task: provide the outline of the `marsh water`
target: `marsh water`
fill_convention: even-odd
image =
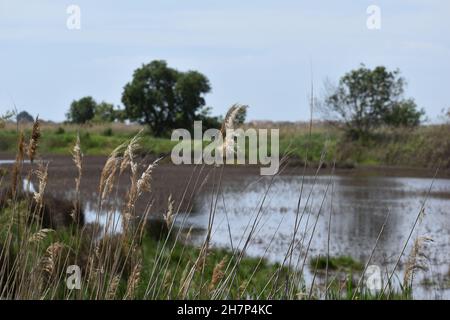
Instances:
[[[295,238],[295,248],[291,264],[302,266],[304,256],[326,256],[328,247],[330,256],[349,256],[365,264],[375,246],[375,251],[370,264],[379,266],[382,272],[391,272],[403,248],[418,214],[423,207],[423,213],[420,217],[401,261],[405,262],[417,237],[428,237],[433,240],[424,243],[419,261],[423,269],[416,272],[414,279],[414,298],[436,299],[449,299],[450,237],[450,179],[366,176],[293,176],[285,175],[272,179],[267,177],[256,182],[250,178],[239,182],[227,181],[223,186],[223,192],[216,198],[215,193],[205,194],[198,198],[195,212],[186,217],[185,226],[194,226],[199,231],[193,233],[193,242],[200,243],[204,238],[211,212],[215,209],[215,218],[212,230],[212,245],[243,250],[253,225],[257,222],[249,244],[245,249],[247,254],[258,257],[263,256],[271,261],[282,263],[292,243],[296,221],[301,223]],[[401,283],[405,266],[401,263],[393,280]],[[305,272],[306,282],[311,281],[313,271],[306,262]],[[385,221],[385,227],[377,243],[377,238]]]
[[[177,226],[186,232],[192,228],[190,242],[200,244],[205,238],[211,213],[215,211],[211,242],[213,246],[241,250],[245,248],[246,255],[265,258],[272,262],[283,262],[291,244],[295,244],[292,255],[286,262],[298,267],[304,264],[305,281],[311,283],[314,271],[309,267],[309,258],[315,256],[326,256],[328,249],[330,256],[349,256],[365,265],[374,249],[370,264],[378,266],[384,273],[390,273],[404,247],[418,214],[423,211],[401,259],[393,280],[402,283],[405,265],[413,243],[419,237],[428,237],[433,240],[424,242],[419,262],[423,268],[417,271],[414,278],[414,297],[424,299],[450,299],[450,178],[429,178],[434,174],[419,175],[406,173],[394,176],[397,171],[370,173],[360,170],[316,176],[311,173],[304,176],[296,169],[294,174],[285,173],[274,177],[259,177],[259,170],[240,168],[228,168],[223,175],[218,193],[215,183],[194,194],[189,202],[194,205],[188,210],[181,209],[176,219]],[[167,198],[170,193],[176,201],[190,187],[187,182],[194,176],[202,176],[192,168],[161,165],[153,172],[152,193],[144,197],[142,205],[135,208],[144,208],[151,200],[153,219],[160,219],[167,208]],[[105,158],[91,158],[85,160],[81,189],[85,210],[85,222],[107,223],[106,215],[97,216],[96,211],[98,180]],[[71,197],[77,173],[69,157],[50,159],[47,192],[56,196]],[[120,189],[113,199],[119,199],[125,194],[130,178],[124,175],[119,183]],[[114,219],[114,225],[120,226],[120,213]],[[314,283],[319,286],[323,277],[319,274]],[[11,165],[11,161],[0,161],[1,166]],[[377,242],[378,236],[386,220],[385,226]],[[299,227],[294,237],[296,221]]]

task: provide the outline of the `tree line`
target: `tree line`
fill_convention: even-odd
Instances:
[[[67,120],[72,123],[126,121],[135,122],[147,125],[154,136],[162,136],[177,128],[191,129],[195,120],[202,120],[207,127],[220,127],[221,118],[210,116],[211,107],[206,106],[205,95],[211,91],[210,83],[207,77],[199,72],[195,71],[182,72],[168,66],[164,60],[156,60],[142,66],[134,71],[131,81],[124,86],[122,96],[123,110],[104,102],[98,104],[92,97],[86,97],[73,101],[67,114]]]
[[[121,122],[128,121],[147,125],[154,136],[163,136],[170,133],[172,129],[179,128],[192,129],[194,120],[202,120],[205,128],[219,128],[223,119],[211,116],[211,108],[206,105],[205,95],[211,91],[211,86],[207,77],[198,71],[183,72],[170,67],[164,60],[156,60],[135,69],[131,81],[125,84],[122,94],[123,109],[106,102],[97,102],[89,96],[73,101],[66,115],[68,122],[79,124],[91,122]],[[362,64],[357,68],[343,75],[337,85],[326,84],[326,93],[320,100],[320,107],[324,119],[336,124],[343,128],[349,138],[354,140],[368,137],[374,129],[384,126],[399,127],[416,127],[424,120],[425,111],[419,108],[413,99],[404,97],[406,82],[398,70],[391,71],[382,65],[371,69]],[[245,113],[238,116],[241,123],[245,121]]]

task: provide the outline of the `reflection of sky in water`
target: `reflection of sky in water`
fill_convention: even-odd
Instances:
[[[96,207],[91,204],[92,203],[87,203],[84,209],[85,224],[94,223],[99,224],[102,228],[102,234],[108,233],[109,234],[114,234],[121,233],[122,229],[122,217],[120,213],[116,210],[103,210],[99,212]]]
[[[433,179],[418,178],[342,177],[337,176],[332,178],[334,185],[329,187],[311,244],[309,256],[326,255],[326,248],[328,233],[328,221],[331,207],[333,212],[331,223],[330,248],[330,255],[349,255],[364,262],[368,259],[386,215],[390,209],[391,214],[387,225],[377,247],[372,263],[388,267],[394,264],[405,242],[415,218],[420,209]],[[296,215],[296,209],[302,183],[302,176],[280,176],[275,178],[263,207],[259,224],[247,250],[248,254],[254,256],[264,256],[273,261],[282,261],[292,238]],[[253,222],[262,198],[270,183],[270,179],[264,179],[255,183],[253,178],[244,183],[226,182],[218,201],[212,240],[214,246],[242,248],[249,231],[248,224]],[[425,216],[422,222],[417,228],[411,243],[417,235],[428,235],[435,241],[426,248],[430,261],[430,269],[425,276],[433,279],[439,274],[446,274],[450,265],[450,180],[436,179],[425,205]],[[319,176],[314,185],[314,177],[306,177],[303,190],[300,212],[305,211],[297,239],[305,239],[303,249],[307,246],[313,227],[331,177]],[[188,217],[187,224],[206,229],[211,205],[211,193],[200,197],[197,202],[196,211]],[[423,287],[416,295],[433,298]],[[205,235],[197,233],[193,241],[201,242]],[[450,298],[449,290],[442,293],[445,297]],[[295,252],[298,258],[300,251],[300,244]],[[408,247],[406,255],[411,251]],[[419,274],[416,281],[420,281]]]
[[[84,207],[84,216],[85,224],[97,224],[102,227],[101,233],[100,237],[106,233],[113,234],[122,233],[122,217],[119,211],[115,209],[109,210],[105,208],[99,211],[97,207],[90,202],[87,202]],[[29,192],[37,192],[32,182],[25,178],[22,182],[23,184],[23,189]]]

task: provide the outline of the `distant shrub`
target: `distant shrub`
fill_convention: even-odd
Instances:
[[[109,127],[105,129],[102,133],[104,136],[111,136],[113,135],[113,131],[112,128]]]
[[[59,134],[57,135],[63,134],[65,133],[65,129],[61,127],[58,127],[55,132],[55,134]]]

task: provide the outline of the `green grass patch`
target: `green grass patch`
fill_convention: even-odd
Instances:
[[[357,261],[349,256],[338,256],[334,257],[329,257],[328,262],[328,270],[337,271],[360,271],[364,268],[363,264]],[[309,262],[311,270],[326,270],[327,266],[327,257],[320,256],[318,257],[312,257]]]

